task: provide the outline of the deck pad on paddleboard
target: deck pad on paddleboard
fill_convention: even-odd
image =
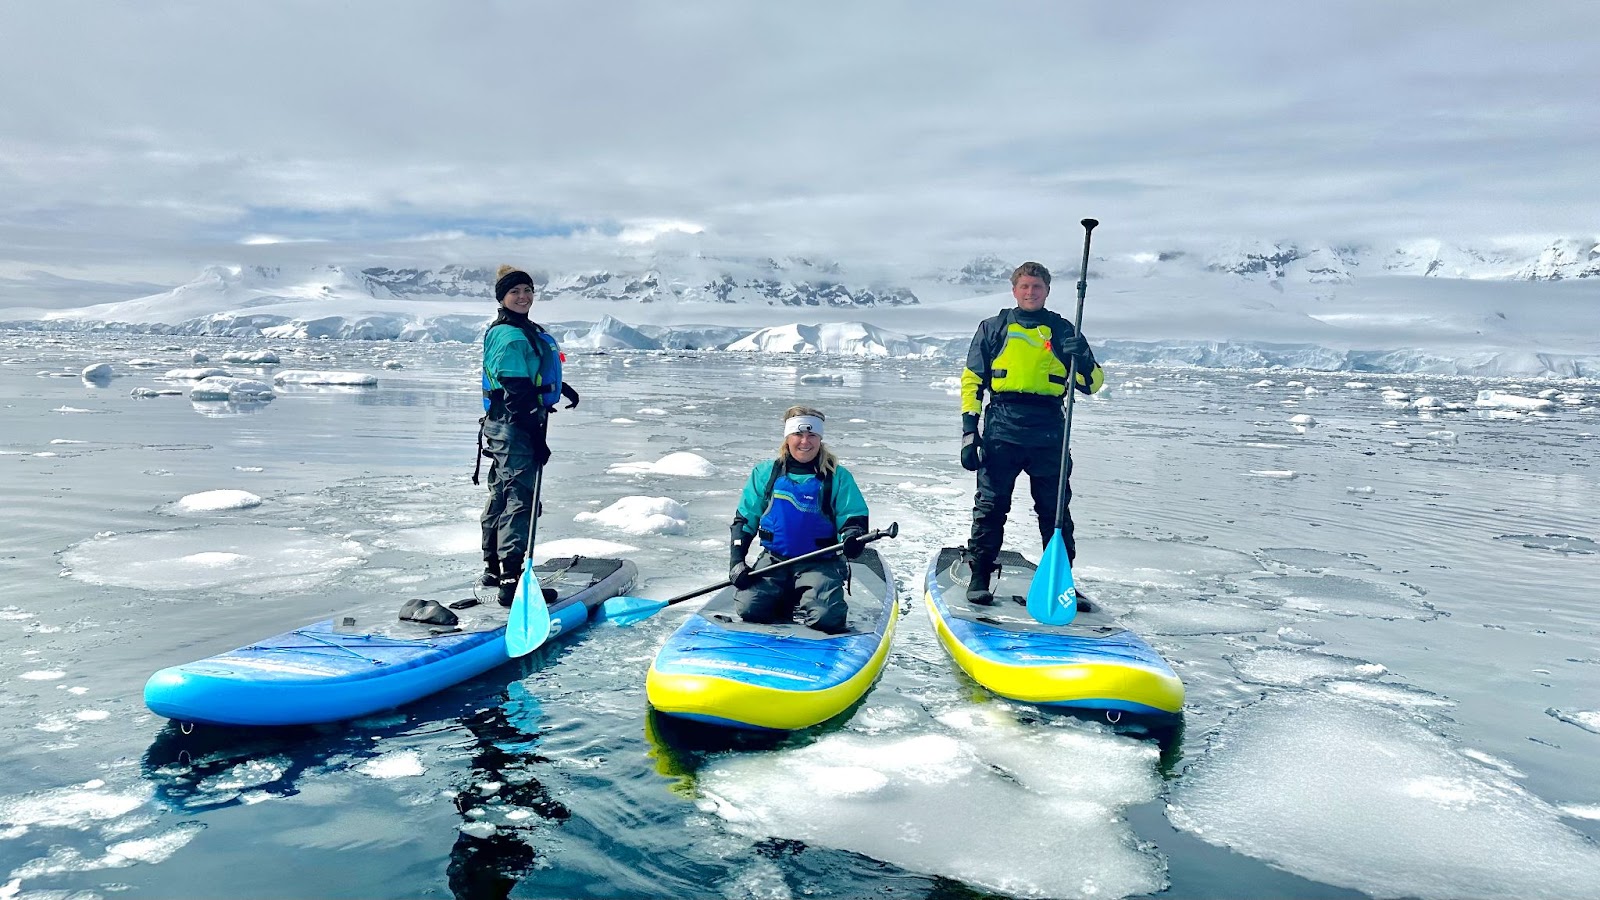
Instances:
[[[157,671],[145,685],[145,703],[153,712],[180,721],[227,725],[295,725],[351,719],[410,702],[485,672],[509,659],[504,636],[508,612],[491,599],[456,613],[462,620],[452,627],[398,621],[398,600],[385,612],[365,610],[316,622],[215,656]],[[625,560],[571,557],[551,559],[535,567],[543,585],[547,573],[557,597],[551,605],[551,640],[587,626],[598,604],[631,588],[638,574],[635,565]]]
[[[926,605],[942,644],[964,671],[980,684],[1005,697],[1045,706],[1167,716],[1180,713],[1184,687],[1159,653],[1136,634],[1116,624],[1112,616],[1096,603],[1082,604],[1072,624],[1046,625],[1032,618],[1026,610],[1026,594],[1036,566],[1016,552],[1005,551],[997,558],[1000,568],[990,585],[997,599],[993,606],[972,604],[965,598],[971,571],[960,548],[942,548],[930,562],[926,579]]]

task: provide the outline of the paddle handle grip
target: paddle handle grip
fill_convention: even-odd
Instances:
[[[759,577],[838,552],[844,548],[845,542],[835,544],[758,569],[752,569],[749,575]],[[714,584],[671,598],[664,603],[668,606],[704,595],[732,585],[731,579],[725,579]],[[896,538],[899,531],[897,522],[890,524],[888,528],[871,532],[862,537],[862,543],[869,543],[885,538]]]

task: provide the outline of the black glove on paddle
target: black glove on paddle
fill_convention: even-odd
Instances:
[[[845,557],[852,560],[858,558],[866,547],[865,534],[865,529],[859,526],[847,526],[839,532],[839,537],[843,544],[843,552]]]
[[[728,578],[733,587],[738,590],[743,590],[747,588],[755,581],[755,577],[751,574],[750,566],[745,561],[741,560],[731,566]]]
[[[1081,357],[1088,351],[1088,345],[1085,339],[1079,334],[1075,334],[1069,337],[1059,337],[1055,339],[1055,345],[1060,355]]]

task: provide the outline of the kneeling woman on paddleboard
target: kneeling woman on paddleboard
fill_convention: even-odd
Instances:
[[[480,454],[491,459],[489,479],[490,496],[481,517],[482,549],[486,567],[481,584],[498,587],[500,605],[511,606],[529,548],[531,517],[538,502],[536,484],[551,454],[547,440],[548,416],[560,396],[568,398],[568,409],[578,406],[579,394],[562,382],[562,356],[555,338],[528,317],[536,293],[531,276],[519,269],[504,264],[498,269],[494,291],[499,310],[484,339],[482,382],[485,415],[480,421]],[[472,482],[479,483],[476,470]]]
[[[842,542],[847,559],[860,556],[869,524],[867,506],[852,476],[823,443],[824,414],[814,408],[797,406],[784,412],[784,437],[776,458],[755,466],[745,487],[731,529],[731,558],[729,578],[737,590],[735,607],[745,622],[772,623],[794,620],[829,634],[844,632],[848,610],[844,594],[847,564],[836,554],[758,577],[746,561],[748,549],[758,533],[764,548],[756,569]]]

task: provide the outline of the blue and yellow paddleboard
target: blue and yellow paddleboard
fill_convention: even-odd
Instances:
[[[875,550],[868,548],[850,566],[848,632],[831,636],[797,624],[765,625],[742,622],[734,611],[732,589],[721,592],[690,617],[662,646],[646,677],[649,704],[663,714],[677,718],[744,729],[784,731],[810,727],[839,715],[864,696],[883,670],[898,615],[895,580]]]
[[[965,599],[970,570],[958,548],[943,548],[932,557],[926,575],[926,606],[940,640],[959,667],[986,689],[1007,698],[1051,708],[1153,717],[1175,717],[1181,714],[1185,688],[1165,660],[1143,639],[1117,624],[1099,607],[1080,611],[1069,625],[1049,626],[1032,619],[1026,608],[1026,592],[1037,566],[1013,551],[1002,552],[998,560],[1000,566],[992,585],[997,602],[991,606],[971,605]]]

